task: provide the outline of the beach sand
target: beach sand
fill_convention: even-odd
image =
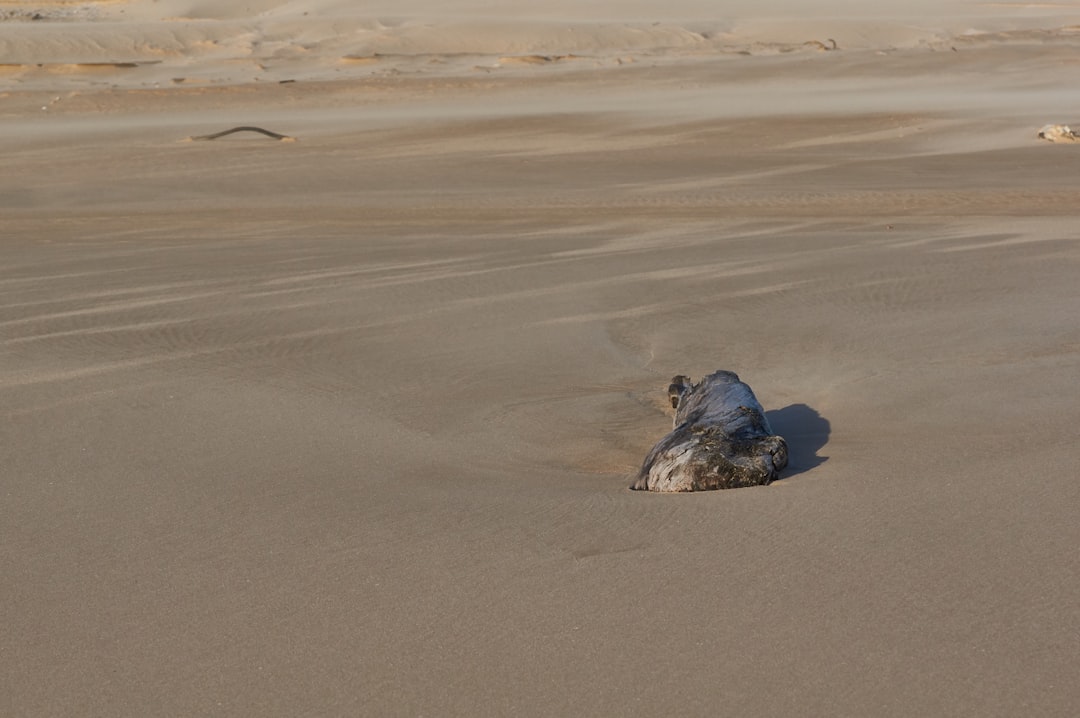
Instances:
[[[13,716],[298,715],[1067,716],[1080,704],[1080,494],[1076,448],[1080,362],[1080,148],[1039,141],[1043,124],[1080,122],[1073,81],[1080,66],[1080,4],[879,3],[852,16],[851,3],[739,2],[531,2],[146,2],[0,3],[0,677],[0,714]],[[647,451],[670,427],[667,381],[724,368],[748,381],[791,448],[791,467],[770,487],[681,495],[644,494],[626,489]],[[186,138],[251,124],[297,138],[287,143],[244,132],[205,143]]]

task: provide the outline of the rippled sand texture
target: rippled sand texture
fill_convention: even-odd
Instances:
[[[0,622],[0,715],[1070,715],[1080,701],[1080,573],[1076,439],[1080,358],[1080,204],[1075,146],[1040,142],[1038,127],[1080,122],[1067,80],[1077,70],[1076,6],[915,3],[852,15],[837,2],[814,12],[780,2],[735,3],[722,15],[712,2],[505,3],[170,2],[0,3]],[[626,489],[649,448],[671,428],[666,386],[674,373],[699,377],[724,367],[749,382],[791,450],[791,465],[773,486],[674,497]],[[203,143],[185,139],[250,124],[298,138],[291,144],[244,132]]]

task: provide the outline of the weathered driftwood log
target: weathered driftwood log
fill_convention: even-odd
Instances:
[[[1073,130],[1068,125],[1053,124],[1044,126],[1040,129],[1037,136],[1042,139],[1056,143],[1075,143],[1080,142],[1080,132]]]
[[[716,371],[695,385],[685,376],[675,376],[669,388],[669,396],[676,411],[673,430],[650,451],[631,489],[664,492],[683,492],[768,485],[788,463],[787,444],[782,437],[774,435],[762,407],[751,390],[733,371]]]

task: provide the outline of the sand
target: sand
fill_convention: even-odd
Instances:
[[[1078,147],[1039,141],[1040,126],[1080,122],[1075,93],[1080,5],[936,3],[740,2],[535,2],[142,2],[0,3],[0,686],[0,714],[14,716],[293,715],[1067,716],[1080,704],[1080,489],[1076,480],[1080,328]],[[725,368],[749,382],[792,451],[792,466],[771,486],[670,497],[626,489],[648,448],[670,428],[667,380]],[[186,138],[251,124],[298,138],[289,144],[249,133],[191,143]]]

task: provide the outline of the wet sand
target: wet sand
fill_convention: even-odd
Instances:
[[[1075,147],[1039,142],[1034,133],[1047,122],[1079,123],[1068,86],[1078,43],[1064,5],[1055,10],[949,6],[956,14],[927,29],[898,18],[845,18],[834,35],[769,4],[770,17],[714,18],[700,2],[676,3],[655,27],[639,2],[631,24],[578,16],[559,3],[538,18],[460,8],[451,18],[412,3],[397,18],[347,15],[341,2],[253,3],[251,17],[199,17],[195,3],[54,4],[52,19],[0,22],[0,227],[0,620],[0,714],[29,715],[1070,715],[1080,698],[1072,676],[1080,656],[1076,380],[1080,366],[1080,206]],[[669,378],[732,369],[751,385],[791,450],[791,465],[773,486],[677,496],[646,495],[626,489],[646,452],[670,427]],[[185,138],[250,124],[297,137],[292,144],[243,133],[204,143]],[[78,44],[73,30],[131,41]],[[589,37],[566,47],[564,24]]]

